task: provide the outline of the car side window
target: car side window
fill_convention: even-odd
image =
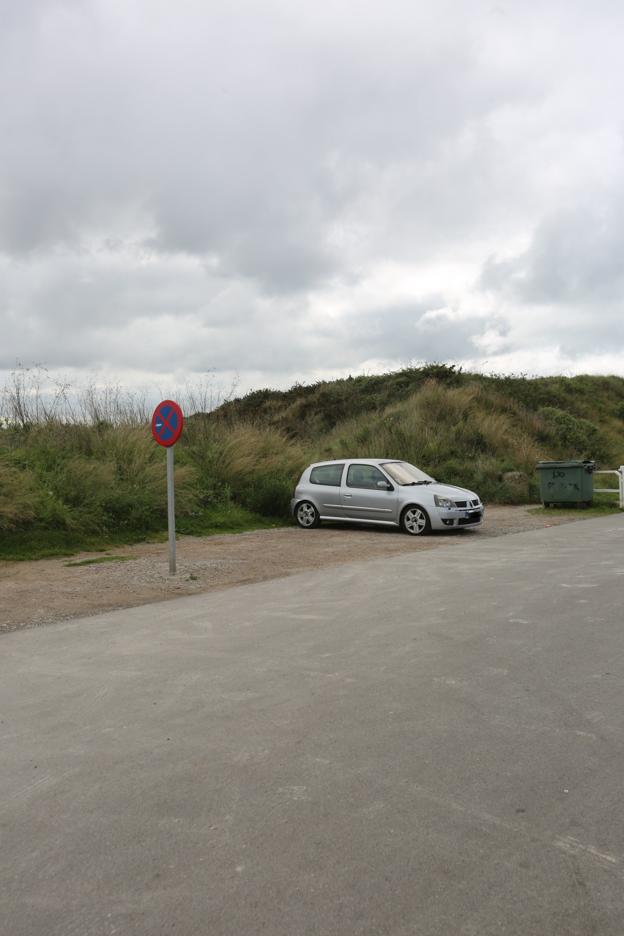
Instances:
[[[388,480],[379,469],[372,465],[357,464],[349,466],[346,483],[348,487],[379,490],[379,482],[384,482],[387,486]]]
[[[314,484],[334,486],[340,486],[344,464],[332,465],[319,466],[312,469],[310,475],[310,483]]]

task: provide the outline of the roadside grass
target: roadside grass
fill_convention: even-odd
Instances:
[[[63,563],[67,567],[79,567],[100,564],[118,562],[125,562],[132,561],[133,557],[129,556],[104,556],[95,558]]]
[[[599,499],[595,498],[591,506],[586,508],[581,508],[561,506],[550,507],[546,508],[542,506],[529,508],[527,512],[535,516],[554,517],[573,517],[580,520],[615,514],[620,514],[624,513],[619,507],[615,498],[609,499]]]
[[[167,542],[167,530],[127,531],[123,533],[83,534],[76,530],[30,528],[23,530],[14,530],[4,533],[0,538],[0,561],[24,561],[40,559],[70,557],[81,552],[101,552],[114,547],[126,546],[144,542]],[[289,525],[289,520],[263,517],[235,504],[219,505],[197,516],[185,518],[177,522],[177,535],[205,536],[253,531]],[[82,564],[110,560],[104,559],[83,560]]]
[[[71,556],[81,552],[100,552],[115,547],[131,545],[140,542],[166,538],[166,534],[138,532],[131,534],[83,534],[76,530],[32,528],[13,530],[4,533],[0,538],[0,561],[24,561]]]
[[[293,522],[290,518],[263,516],[232,502],[217,506],[196,517],[188,517],[176,523],[176,531],[178,535],[207,536],[220,534],[237,533],[288,526]],[[166,532],[161,535],[166,540]]]
[[[293,386],[289,391],[259,390],[212,410],[195,400],[176,450],[176,521],[179,534],[201,536],[275,527],[290,523],[290,499],[298,477],[308,463],[331,458],[385,457],[409,460],[440,481],[475,490],[486,503],[534,505],[539,497],[536,461],[591,457],[604,469],[624,464],[624,378],[587,376],[542,378],[490,376],[464,372],[451,365],[433,364],[385,374]],[[92,387],[77,412],[45,407],[42,399],[19,373],[12,388],[0,393],[0,560],[21,560],[60,556],[167,538],[165,453],[151,440],[145,405],[136,405],[117,388],[104,388],[101,400]],[[612,500],[592,508],[599,514],[618,511]]]

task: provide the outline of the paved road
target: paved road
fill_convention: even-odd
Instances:
[[[618,516],[483,542],[466,551],[454,547],[328,570],[5,636],[0,641],[0,933],[12,936],[109,936],[115,934],[368,936],[621,935],[624,931],[624,637],[624,519]]]

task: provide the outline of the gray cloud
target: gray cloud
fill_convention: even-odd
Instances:
[[[505,291],[512,294],[521,301],[534,304],[561,303],[608,303],[621,300],[624,286],[624,268],[621,261],[624,251],[624,189],[610,191],[584,203],[570,206],[545,219],[538,227],[528,249],[517,256],[505,260],[489,259],[485,265],[481,281],[484,288]]]
[[[548,0],[537,9],[515,0],[429,4],[395,0],[385,6],[338,1],[320,9],[274,0],[260,6],[248,0],[187,1],[176,9],[162,0],[127,5],[118,0],[31,0],[9,6],[0,39],[0,301],[0,368],[18,359],[43,361],[52,367],[141,369],[150,372],[207,370],[299,376],[419,358],[469,360],[482,354],[507,356],[558,346],[580,361],[589,347],[599,354],[624,341],[618,322],[624,213],[620,104],[624,72],[618,42],[624,11],[609,1],[594,15],[581,0]],[[575,325],[563,335],[558,318]]]
[[[347,347],[354,360],[379,357],[396,361],[421,360],[441,361],[462,359],[475,354],[478,349],[478,339],[489,330],[496,328],[506,331],[507,325],[496,317],[468,315],[459,318],[446,308],[443,296],[430,296],[408,304],[355,311],[341,319],[335,336],[341,347]]]
[[[338,265],[327,243],[329,229],[352,206],[362,205],[362,183],[380,189],[408,181],[407,198],[420,199],[415,170],[428,176],[470,122],[527,93],[525,79],[511,68],[500,69],[497,82],[457,30],[431,43],[419,29],[423,18],[414,14],[404,35],[404,21],[411,7],[400,2],[385,22],[386,43],[377,44],[376,20],[350,35],[351,17],[338,3],[323,32],[303,32],[283,4],[268,4],[260,16],[252,4],[228,4],[228,15],[217,3],[210,13],[192,2],[181,15],[172,16],[163,4],[151,4],[149,23],[100,4],[41,3],[36,27],[8,49],[6,72],[21,67],[20,45],[29,45],[29,74],[19,76],[24,98],[6,98],[4,172],[8,182],[3,230],[5,249],[17,252],[57,242],[74,244],[89,231],[130,221],[153,223],[156,242],[166,250],[217,254],[230,272],[259,277],[281,288],[282,278],[312,282]],[[439,68],[441,52],[452,58],[452,68]]]
[[[591,348],[594,353],[606,353],[624,345],[624,269],[621,264],[624,253],[624,185],[611,187],[608,191],[594,191],[591,198],[585,193],[580,203],[565,208],[545,218],[539,225],[527,249],[512,257],[503,259],[491,257],[485,263],[481,277],[481,287],[495,296],[509,300],[525,311],[535,340],[556,340],[565,353],[573,355]]]

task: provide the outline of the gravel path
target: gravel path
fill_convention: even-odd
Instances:
[[[484,525],[480,529],[430,535],[424,538],[412,538],[394,529],[326,526],[306,532],[294,526],[248,533],[207,537],[180,537],[177,548],[178,570],[176,577],[168,576],[167,543],[150,543],[109,550],[104,553],[84,553],[69,559],[52,559],[27,562],[0,562],[0,632],[35,626],[230,586],[287,576],[304,570],[422,550],[450,544],[465,548],[484,537],[498,536],[575,521],[574,517],[546,518],[530,514],[526,507],[493,506],[488,508]],[[128,561],[115,561],[83,566],[67,564],[99,556],[130,557]]]

